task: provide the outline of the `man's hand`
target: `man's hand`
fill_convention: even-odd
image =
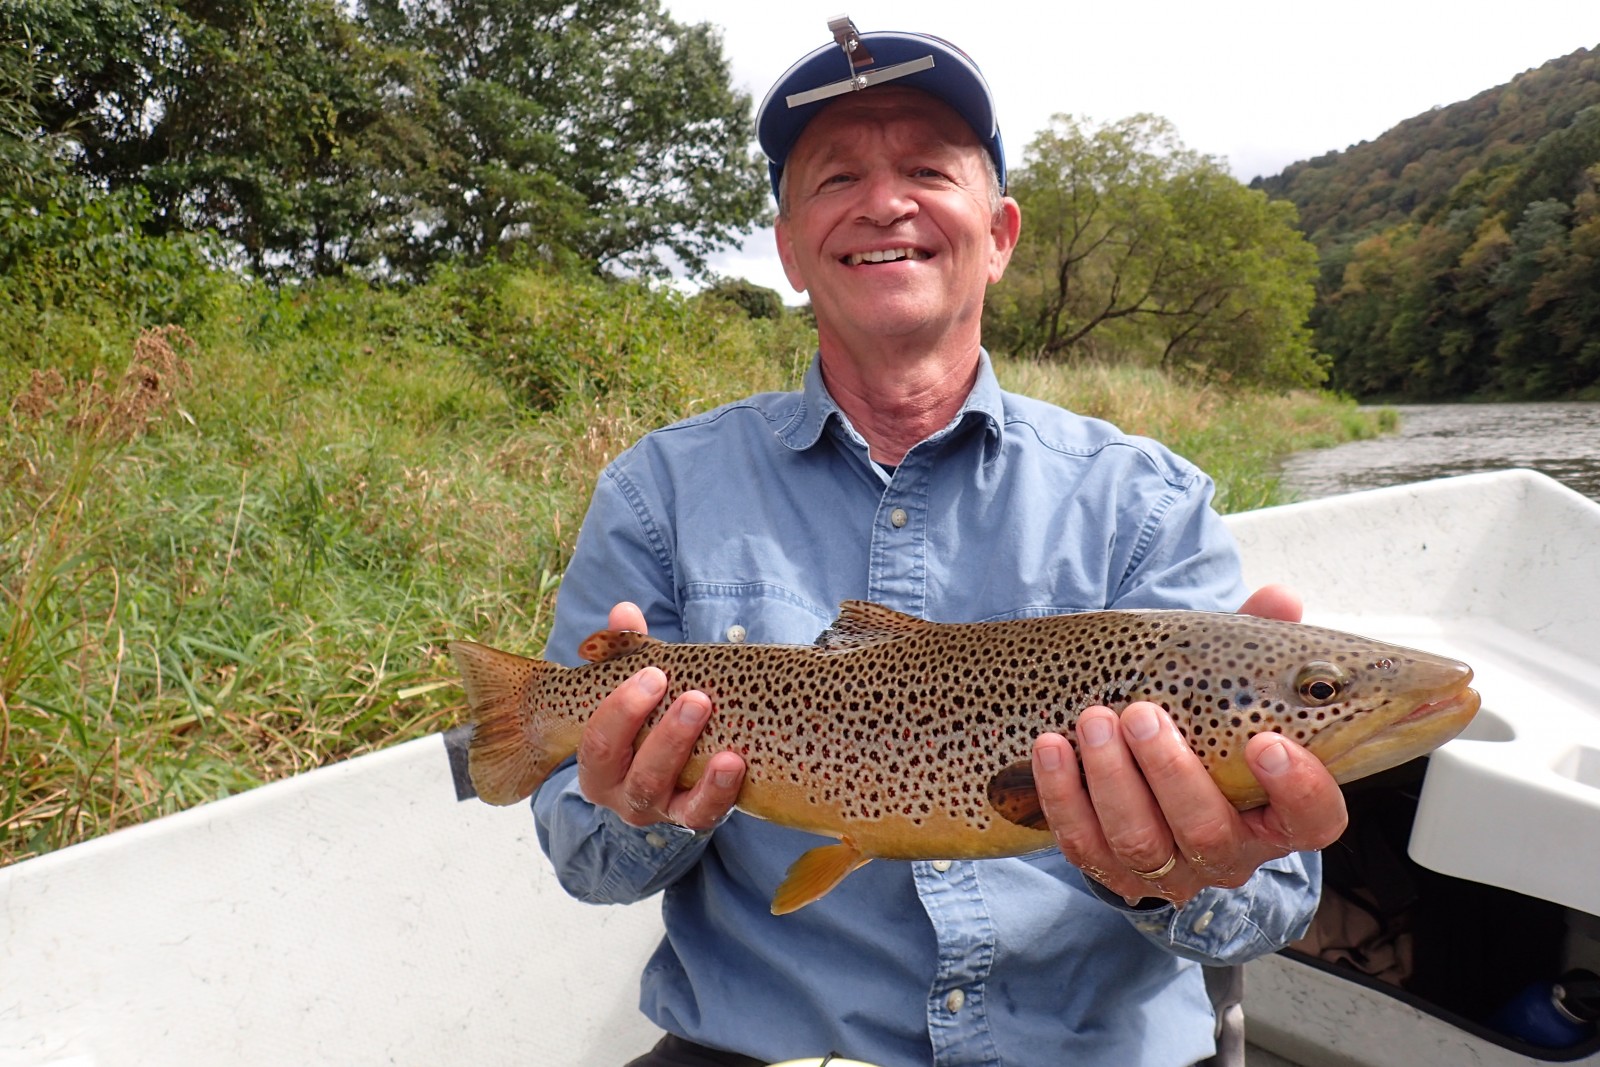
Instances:
[[[1267,806],[1240,813],[1231,806],[1159,705],[1136,701],[1118,715],[1105,707],[1088,708],[1076,722],[1078,751],[1060,734],[1042,734],[1035,743],[1033,763],[1042,809],[1066,858],[1107,888],[1131,902],[1154,895],[1181,904],[1207,886],[1243,886],[1261,864],[1295,851],[1320,849],[1336,840],[1346,825],[1344,798],[1337,784],[1314,755],[1275,732],[1251,737],[1244,757],[1269,796]],[[1301,618],[1300,598],[1281,586],[1266,586],[1249,597],[1240,613],[1295,622]]]
[[[698,691],[687,691],[675,700],[660,722],[635,749],[635,740],[643,724],[667,691],[667,678],[659,668],[652,666],[640,670],[601,701],[583,730],[578,747],[579,786],[584,796],[595,804],[613,810],[628,824],[642,827],[666,821],[697,831],[713,827],[732,809],[742,784],[745,761],[736,753],[726,751],[712,756],[701,779],[688,789],[679,788],[679,780],[712,709],[708,696]],[[608,629],[646,632],[643,614],[637,606],[623,601],[609,612]]]

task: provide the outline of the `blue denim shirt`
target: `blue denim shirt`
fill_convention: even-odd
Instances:
[[[1181,607],[1234,611],[1245,598],[1234,544],[1210,506],[1210,479],[1154,442],[1000,389],[985,355],[974,391],[951,424],[911,449],[891,475],[877,466],[812,367],[801,393],[759,395],[651,433],[604,470],[562,586],[547,656],[571,664],[580,639],[605,625],[609,607],[624,598],[640,604],[652,634],[668,641],[811,643],[844,598],[864,598],[937,621],[979,621],[1107,608]],[[550,778],[533,799],[540,840],[568,892],[593,903],[632,903],[662,891],[666,936],[642,976],[641,1009],[663,1028],[702,1043],[776,1061],[831,1052],[882,1065],[1185,1065],[1212,1053],[1213,1019],[1198,963],[1237,963],[1274,950],[1303,932],[1319,896],[1319,857],[1298,854],[1264,867],[1240,890],[1208,890],[1181,908],[1129,910],[1050,850],[1010,859],[969,862],[870,862],[820,901],[786,917],[771,916],[768,902],[793,859],[827,840],[735,813],[710,833],[696,835],[668,825],[638,830],[582,798],[571,763]]]

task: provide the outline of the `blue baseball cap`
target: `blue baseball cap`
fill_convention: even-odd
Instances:
[[[1006,163],[992,94],[984,77],[970,57],[949,42],[930,35],[893,31],[859,33],[846,16],[828,21],[836,42],[816,49],[792,65],[766,95],[757,114],[758,140],[767,158],[775,198],[786,159],[806,125],[835,97],[884,83],[923,90],[943,100],[967,122],[994,161],[1002,192],[1006,187]]]

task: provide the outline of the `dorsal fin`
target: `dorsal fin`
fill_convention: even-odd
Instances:
[[[586,661],[596,663],[630,654],[652,644],[660,644],[659,640],[637,631],[619,631],[601,630],[592,634],[579,644],[578,653]]]
[[[839,614],[832,624],[818,636],[815,643],[818,648],[835,651],[867,647],[918,633],[933,624],[919,618],[872,602],[860,600],[847,600],[841,604]]]

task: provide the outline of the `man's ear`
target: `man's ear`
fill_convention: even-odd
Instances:
[[[777,250],[786,276],[792,288],[797,292],[805,292],[807,287],[792,245],[792,233],[786,217],[780,214],[774,222],[774,234]]]
[[[991,234],[994,244],[989,274],[989,283],[994,284],[1002,278],[1019,238],[1021,224],[1020,207],[1014,199],[1007,197],[1002,199],[1000,210],[995,213],[991,225]]]

